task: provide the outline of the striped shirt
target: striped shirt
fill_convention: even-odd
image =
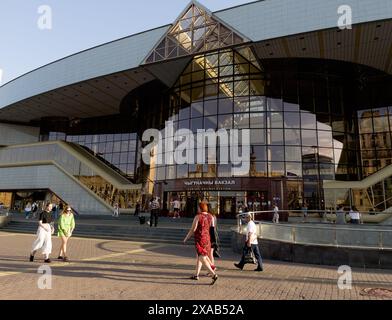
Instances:
[[[152,201],[150,204],[151,211],[152,210],[159,209],[160,206],[158,201],[154,200],[156,201]]]

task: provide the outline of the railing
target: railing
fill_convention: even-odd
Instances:
[[[5,166],[19,166],[38,165],[42,163],[52,163],[57,165],[68,174],[75,178],[107,204],[111,207],[117,201],[121,207],[126,208],[128,201],[135,196],[135,191],[139,190],[141,186],[136,186],[120,175],[109,168],[98,162],[99,160],[93,158],[84,150],[80,152],[66,142],[57,141],[51,142],[38,143],[27,145],[0,148],[0,165]],[[81,153],[85,151],[87,155]],[[120,199],[125,203],[121,203]]]
[[[313,225],[297,224],[277,224],[266,222],[256,221],[258,235],[261,239],[265,239],[289,243],[326,246],[364,248],[375,249],[392,249],[392,227],[376,226],[348,226],[332,224],[317,224]],[[245,214],[238,214],[238,232],[242,234],[246,234],[246,226],[242,223],[242,219]],[[259,214],[265,212],[249,212],[254,218]],[[272,211],[267,211],[268,214]]]
[[[76,148],[79,148],[84,150],[84,151],[89,153],[89,154],[97,159],[105,165],[120,175],[125,179],[130,180],[128,181],[132,182],[129,176],[123,172],[118,168],[97,153],[96,153],[88,147],[68,142],[71,145]]]

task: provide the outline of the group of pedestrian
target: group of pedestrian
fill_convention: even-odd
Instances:
[[[359,211],[354,205],[350,210],[348,214],[350,219],[349,222],[352,224],[359,224],[363,223],[362,215]],[[347,214],[344,210],[344,206],[340,205],[337,210],[336,213],[336,224],[346,224],[347,220],[346,216]]]
[[[51,263],[50,256],[52,252],[52,235],[55,233],[54,224],[53,204],[50,203],[46,205],[45,210],[40,213],[37,233],[37,237],[32,246],[32,250],[30,256],[30,262],[34,262],[36,251],[41,250],[45,258],[45,263]],[[75,228],[75,222],[73,210],[70,206],[66,206],[57,221],[58,229],[57,235],[61,240],[61,246],[60,246],[58,259],[67,262],[69,261],[67,254],[67,244],[72,235]]]
[[[217,218],[210,211],[206,202],[200,203],[198,212],[193,221],[192,226],[184,240],[184,244],[194,235],[196,254],[196,265],[195,274],[189,279],[198,281],[200,277],[200,273],[203,266],[208,270],[208,274],[212,279],[211,285],[214,285],[218,278],[216,271],[217,270],[214,257],[221,257],[217,252],[218,247],[216,231],[217,225]],[[242,271],[247,262],[245,257],[249,254],[254,255],[257,266],[255,270],[257,273],[263,271],[263,265],[261,253],[258,245],[257,232],[257,228],[252,216],[251,213],[244,213],[247,228],[246,239],[241,260],[240,262],[233,265]]]

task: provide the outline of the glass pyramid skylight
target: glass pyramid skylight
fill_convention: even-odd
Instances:
[[[155,47],[146,60],[146,63],[151,63],[188,55],[226,47],[246,42],[247,40],[242,37],[210,15],[207,11],[194,3],[192,3],[183,16],[179,18],[160,43]]]

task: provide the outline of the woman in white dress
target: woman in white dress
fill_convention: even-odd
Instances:
[[[33,244],[32,249],[30,256],[30,262],[33,262],[36,252],[41,249],[42,253],[45,257],[45,263],[51,263],[50,256],[52,249],[52,241],[51,237],[54,231],[52,224],[52,208],[53,208],[52,204],[47,204],[46,208],[40,215],[39,220],[39,224],[37,232],[37,237]]]

